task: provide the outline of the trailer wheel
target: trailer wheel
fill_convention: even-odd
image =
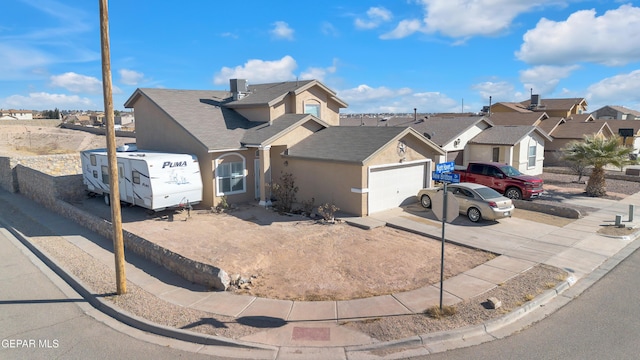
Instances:
[[[104,195],[104,201],[107,206],[110,206],[110,195],[106,193]]]

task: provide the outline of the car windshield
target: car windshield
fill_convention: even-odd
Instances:
[[[497,198],[502,196],[501,194],[494,190],[490,188],[486,187],[481,187],[483,188],[478,188],[474,190],[484,199],[492,199]]]
[[[508,165],[504,165],[506,166],[501,166],[500,169],[508,176],[518,176],[523,174],[513,167]]]

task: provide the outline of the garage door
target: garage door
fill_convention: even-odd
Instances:
[[[398,166],[381,167],[370,169],[369,178],[369,214],[407,204],[416,201],[416,193],[425,186],[427,173],[426,168],[427,163],[421,163]]]

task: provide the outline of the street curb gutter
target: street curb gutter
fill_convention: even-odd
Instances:
[[[554,288],[543,293],[524,305],[501,317],[493,319],[481,324],[453,330],[419,335],[420,343],[414,337],[366,345],[347,347],[346,351],[354,353],[367,353],[392,348],[399,349],[397,351],[421,348],[427,349],[429,353],[437,353],[452,349],[470,346],[505,337],[510,335],[543,319],[567,304],[601,279],[640,247],[640,232],[636,232],[636,239],[606,261],[588,275],[576,282],[572,275]],[[533,314],[537,316],[524,317]]]
[[[0,219],[0,224],[15,237],[39,259],[60,277],[91,305],[98,310],[122,323],[137,329],[150,333],[174,339],[203,345],[207,345],[231,347],[241,349],[278,351],[276,347],[239,341],[217,336],[195,333],[154,323],[125,311],[112,304],[97,297],[89,291],[87,287],[77,278],[73,275],[65,271],[42,251],[38,246],[28,241],[24,235]]]

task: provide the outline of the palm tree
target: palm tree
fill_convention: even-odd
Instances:
[[[593,135],[586,135],[582,141],[573,141],[566,146],[562,151],[564,155],[563,158],[569,162],[585,164],[593,168],[585,189],[588,196],[597,197],[606,196],[606,190],[605,173],[604,166],[611,165],[621,168],[626,165],[638,163],[630,159],[630,155],[633,151],[633,148],[624,146],[619,137],[615,137],[607,138],[601,135]]]

